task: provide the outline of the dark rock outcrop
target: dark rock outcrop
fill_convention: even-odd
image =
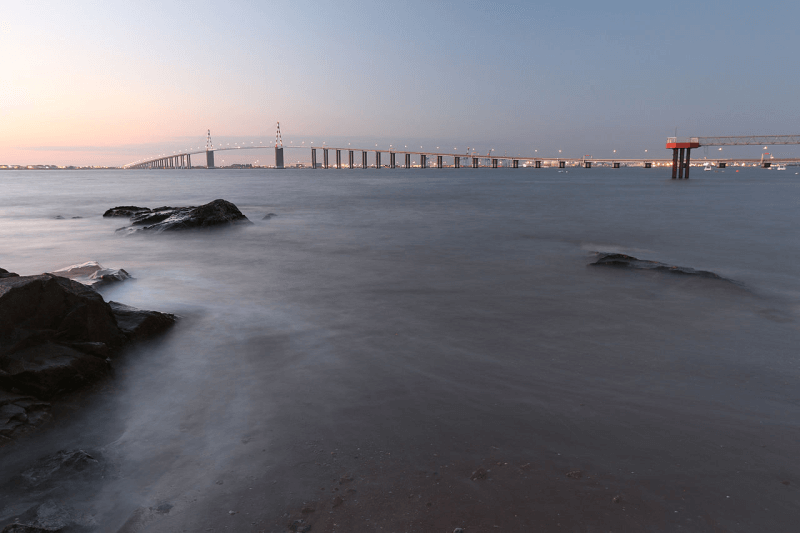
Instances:
[[[18,277],[18,274],[12,272],[8,272],[8,271],[2,268],[0,268],[0,278],[17,277]]]
[[[658,271],[722,280],[727,280],[714,272],[697,270],[687,267],[674,266],[654,261],[646,260],[642,260],[632,256],[618,253],[612,253],[598,252],[598,259],[589,266],[611,266],[611,267]]]
[[[103,457],[97,452],[90,453],[80,449],[61,450],[53,454],[38,459],[33,465],[21,472],[14,480],[27,489],[45,489],[62,484],[66,481],[87,481],[98,478],[102,475],[104,467]]]
[[[128,234],[139,232],[158,233],[166,231],[175,231],[196,228],[204,228],[216,226],[252,224],[248,218],[232,203],[222,199],[218,199],[198,207],[162,207],[151,210],[135,212],[131,216],[131,226],[121,228],[116,231]]]
[[[151,311],[137,311],[145,315],[138,325],[131,326],[135,313],[118,307],[116,312],[96,291],[75,281],[50,274],[33,276],[20,276],[0,279],[0,387],[15,394],[24,394],[47,400],[64,393],[78,389],[97,381],[109,373],[109,360],[127,341],[164,330],[174,322],[175,316]],[[8,420],[23,421],[22,413],[12,407],[7,407]]]
[[[272,218],[278,216],[274,213],[269,213],[263,217],[262,220],[269,220]]]
[[[110,209],[106,211],[103,215],[103,217],[132,217],[133,215],[145,212],[150,212],[150,209],[145,207],[129,206],[119,206]]]

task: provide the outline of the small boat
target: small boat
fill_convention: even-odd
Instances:
[[[704,166],[704,171],[711,171],[712,169],[710,163],[705,163]]]
[[[777,165],[776,168],[776,170],[780,171],[784,171],[786,170],[786,166],[784,165]]]

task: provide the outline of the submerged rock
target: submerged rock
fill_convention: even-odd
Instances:
[[[153,311],[143,310],[117,302],[109,301],[109,304],[116,319],[119,327],[122,331],[130,340],[134,340],[143,338],[160,333],[170,327],[175,321],[175,315]]]
[[[53,500],[49,500],[30,508],[18,517],[19,521],[8,525],[3,529],[1,533],[81,533],[95,530],[96,522],[91,515],[80,515],[71,507]]]
[[[162,207],[151,210],[137,212],[131,215],[131,226],[120,228],[116,231],[127,234],[140,232],[159,233],[166,231],[174,231],[195,228],[203,228],[217,226],[248,224],[253,224],[234,204],[222,199],[218,199],[198,207]]]
[[[84,263],[69,266],[49,273],[58,276],[74,280],[91,287],[96,287],[107,283],[121,281],[131,278],[130,274],[123,269],[117,269],[105,268],[96,261],[89,261]]]
[[[648,260],[641,260],[635,257],[618,253],[612,253],[598,252],[598,259],[589,266],[606,266],[644,270],[651,270],[667,272],[677,274],[689,275],[714,279],[727,280],[717,274],[709,271],[696,270],[688,267],[675,266]]]
[[[127,341],[163,330],[174,323],[175,316],[153,311],[137,311],[145,316],[137,324],[131,325],[131,312],[110,305],[93,289],[75,281],[51,274],[33,276],[20,276],[0,279],[0,387],[13,393],[21,393],[46,400],[93,383],[109,374],[109,360]],[[22,420],[22,414],[13,408],[7,408],[10,420]]]
[[[0,390],[0,437],[7,439],[16,438],[28,430],[38,426],[50,419],[50,404],[30,396],[15,394]]]
[[[278,216],[274,213],[268,213],[261,219],[264,220],[269,220],[272,218]]]

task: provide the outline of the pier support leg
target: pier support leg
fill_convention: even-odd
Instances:
[[[316,169],[317,168],[316,157],[316,149],[312,147],[311,152],[311,165],[312,169]]]
[[[426,169],[426,157],[424,154],[420,154],[420,167],[424,169],[425,167]]]
[[[390,168],[392,169],[396,168],[396,155],[394,152],[390,152]]]
[[[439,169],[443,168],[443,156],[437,156],[437,168],[439,168]]]
[[[541,160],[538,160],[534,161],[534,168],[542,168],[542,162]]]
[[[473,157],[472,160],[472,168],[479,168],[479,158]]]
[[[367,169],[368,167],[368,155],[366,151],[362,151],[362,169]]]
[[[678,179],[683,179],[684,163],[684,153],[685,149],[680,147],[679,152],[679,156],[678,175]]]
[[[382,168],[381,165],[381,152],[377,151],[375,152],[376,162],[376,168],[378,169]]]
[[[677,177],[678,165],[678,150],[677,148],[673,148],[673,154],[672,175],[672,179],[676,179]]]
[[[512,161],[512,168],[519,168],[519,160],[515,160],[517,159],[513,160]]]
[[[583,166],[588,169],[592,167],[592,165],[591,161],[584,161],[584,165]]]
[[[726,168],[726,162],[718,162],[718,168],[722,169],[725,168]]]
[[[336,167],[337,169],[341,169],[341,150],[337,149],[336,152]]]
[[[691,148],[687,148],[686,151],[686,164],[685,175],[685,179],[689,179],[690,162],[690,158]]]
[[[565,168],[565,161],[559,161],[558,164],[558,168]]]
[[[190,169],[192,168],[191,159],[191,154],[188,154],[187,157],[187,168]]]
[[[619,162],[615,162],[612,164],[613,168],[620,168],[620,164]]]
[[[498,168],[498,159],[494,159],[493,157],[492,162],[492,168]]]
[[[329,168],[329,164],[328,149],[323,149],[323,166],[324,170]]]
[[[406,155],[405,153],[405,167],[406,169],[410,169],[411,167],[411,155],[407,153]]]
[[[352,169],[354,168],[354,152],[355,151],[351,150],[349,152],[349,168]]]
[[[456,168],[460,168],[460,157],[456,156],[454,158],[454,167]]]
[[[652,168],[652,163],[650,162],[645,162],[644,164],[644,168]]]

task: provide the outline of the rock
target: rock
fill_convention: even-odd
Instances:
[[[150,212],[150,209],[145,207],[129,206],[117,206],[119,207],[112,208],[106,211],[103,215],[103,217],[130,217],[136,214],[144,212]]]
[[[75,281],[51,274],[0,278],[0,387],[13,392],[20,392],[46,400],[97,381],[109,373],[108,358],[114,355],[125,343],[163,330],[174,322],[175,316],[151,311],[143,311],[116,303],[113,308],[95,290]],[[13,431],[17,422],[24,422],[22,413],[10,414],[4,422],[6,431]],[[31,409],[42,410],[30,403]]]
[[[478,468],[477,470],[473,472],[470,478],[473,481],[486,479],[488,475],[488,471],[482,468]]]
[[[288,530],[298,533],[306,533],[311,530],[311,525],[304,522],[304,520],[294,520],[288,524]]]
[[[274,213],[270,213],[266,215],[261,219],[264,220],[268,220],[276,216],[278,216]]]
[[[50,411],[50,404],[30,396],[15,394],[0,390],[0,436],[9,439],[17,438],[29,430],[37,427],[51,418]]]
[[[105,268],[96,261],[89,261],[84,263],[69,266],[49,273],[58,276],[74,280],[88,286],[95,287],[111,282],[123,281],[132,277],[124,269],[115,269]]]
[[[0,368],[3,356],[33,344],[39,344],[49,341],[101,342],[118,348],[125,340],[125,336],[118,328],[110,307],[97,292],[77,282],[50,274],[0,279]]]
[[[654,261],[646,260],[642,260],[626,254],[598,252],[598,259],[589,265],[594,266],[609,266],[621,268],[627,268],[643,270],[652,270],[707,278],[724,280],[726,279],[712,272],[696,270],[688,267],[684,267],[674,266]]]
[[[566,476],[575,479],[580,479],[582,476],[582,471],[578,470],[573,470],[566,473]]]
[[[75,450],[61,450],[55,453],[41,458],[35,462],[33,466],[25,470],[19,475],[19,479],[23,485],[30,489],[43,489],[62,484],[66,481],[89,480],[100,477],[104,469],[102,458],[97,452],[90,453],[76,448]]]
[[[27,510],[19,518],[19,522],[6,526],[1,532],[6,533],[75,533],[93,530],[96,523],[92,517],[87,515],[81,516],[76,513],[74,509],[54,501],[46,501]]]
[[[116,319],[118,325],[121,330],[129,339],[134,340],[143,338],[160,333],[172,326],[176,319],[175,315],[153,311],[143,310],[113,301],[109,301],[108,303]]]
[[[175,231],[193,228],[205,228],[215,226],[225,226],[245,224],[253,224],[239,210],[234,204],[222,199],[218,199],[198,207],[162,207],[146,212],[135,213],[131,218],[131,226],[118,229],[117,232],[128,234],[140,232],[159,233],[166,231]]]
[[[8,272],[7,270],[0,268],[0,278],[18,277],[18,274],[12,272]]]
[[[60,215],[58,215],[53,218],[56,220],[64,220],[64,217]]]

